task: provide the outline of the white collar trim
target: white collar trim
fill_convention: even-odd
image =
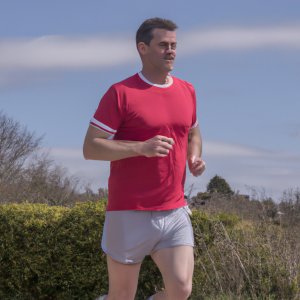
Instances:
[[[172,76],[168,75],[167,78],[169,79],[169,83],[167,84],[162,85],[156,84],[154,84],[149,81],[143,76],[141,72],[138,73],[138,74],[142,80],[149,84],[150,85],[161,88],[166,88],[172,85],[173,84],[173,80]]]

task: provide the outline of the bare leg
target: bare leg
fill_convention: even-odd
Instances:
[[[109,290],[108,297],[104,300],[134,300],[137,288],[138,280],[139,273],[142,262],[134,264],[123,264],[118,262],[114,260],[109,256],[107,254],[107,261],[109,280]]]
[[[192,279],[194,267],[194,252],[192,246],[180,246],[174,247],[161,249],[154,252],[151,256],[155,263],[156,263],[162,274],[165,286],[165,290],[160,292],[154,296],[154,300],[186,300],[190,294],[192,290]]]

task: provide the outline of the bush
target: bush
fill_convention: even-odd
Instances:
[[[88,299],[100,293],[108,284],[105,256],[101,249],[101,240],[106,207],[100,202],[96,203],[88,202],[76,205],[73,209],[62,207],[51,207],[45,204],[38,204],[6,205],[0,206],[0,242],[1,246],[0,251],[1,262],[0,273],[0,295],[22,293],[33,299],[63,299],[71,294],[73,299]]]
[[[233,195],[234,193],[231,189],[229,185],[226,181],[226,180],[221,177],[217,175],[215,175],[210,181],[207,186],[207,192],[211,193],[216,192],[220,194],[224,194]]]
[[[196,197],[199,198],[201,198],[203,200],[209,200],[211,198],[211,194],[210,194],[206,192],[202,193],[204,192],[198,192]]]

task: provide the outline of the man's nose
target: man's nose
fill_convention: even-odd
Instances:
[[[169,53],[175,52],[175,49],[172,49],[172,47],[170,44],[168,47],[167,45],[166,52]]]

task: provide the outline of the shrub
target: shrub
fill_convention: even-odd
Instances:
[[[76,205],[73,209],[62,207],[51,207],[45,204],[38,204],[6,205],[0,206],[0,242],[1,246],[0,251],[1,262],[0,273],[0,295],[22,293],[36,299],[63,299],[72,293],[72,299],[87,299],[100,293],[108,284],[105,256],[101,249],[101,240],[105,213],[105,207],[102,202],[95,203],[87,202]]]
[[[203,200],[207,200],[211,198],[211,194],[210,194],[206,192],[202,193],[204,192],[198,192],[196,197],[199,198],[201,198]]]
[[[207,192],[212,193],[216,191],[216,192],[220,194],[224,194],[233,195],[234,193],[231,189],[229,185],[226,181],[226,180],[221,177],[217,175],[215,175],[210,181],[207,186]]]

